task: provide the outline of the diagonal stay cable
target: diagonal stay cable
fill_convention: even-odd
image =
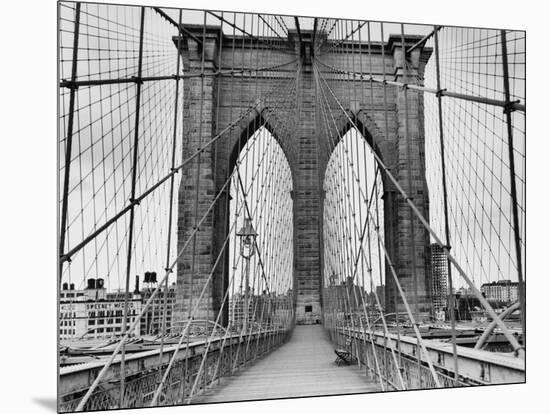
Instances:
[[[220,16],[211,11],[206,12],[211,15],[230,26],[235,28],[245,35],[249,38],[266,45],[271,49],[286,53],[294,54],[294,51],[289,48],[279,48],[275,47],[271,44],[249,33],[244,29],[239,27]]]
[[[219,69],[215,71],[206,72],[195,72],[189,73],[142,77],[138,78],[134,77],[120,78],[93,79],[77,81],[62,79],[58,86],[61,88],[66,88],[74,91],[80,87],[108,85],[115,84],[145,83],[150,82],[168,80],[181,80],[197,78],[204,78],[220,76],[227,76],[235,74],[243,74],[247,73],[272,71],[292,64],[297,61],[297,58],[286,62],[275,65],[253,68],[248,68],[228,70],[223,70]]]
[[[191,315],[194,315],[200,304],[200,302],[213,275],[219,261],[223,257],[223,253],[231,235],[233,229],[237,222],[235,219],[228,233],[212,268],[212,270],[206,281]],[[171,369],[184,338],[191,323],[191,318],[190,318],[182,334],[176,350],[157,389],[151,403],[151,407],[155,405],[158,398]],[[193,385],[191,396],[195,389],[198,382],[198,376]],[[232,178],[235,172],[237,172],[237,176],[240,181],[240,175],[239,170],[237,167],[232,174]],[[250,212],[245,198],[244,200],[245,205],[250,218]],[[240,182],[244,196],[247,196],[241,181]],[[204,357],[199,372],[204,365]],[[220,310],[216,323],[221,315],[221,311]],[[226,292],[225,297],[228,297],[229,289]],[[265,280],[265,272],[263,275]],[[266,284],[267,286],[267,279]]]
[[[215,205],[218,200],[225,191],[231,180],[234,176],[236,169],[229,176],[224,184],[214,199],[210,204],[205,213],[187,239],[170,266],[166,269],[166,273],[150,296],[139,314],[132,323],[126,334],[121,339],[108,360],[78,405],[76,411],[82,411],[86,403],[93,392],[97,387],[120,350],[123,342],[128,339],[129,333],[133,331],[151,305],[154,299],[157,295],[161,287],[173,270],[179,259],[195,235],[199,230],[203,223],[207,218],[209,213]],[[237,123],[233,122],[219,134],[211,140],[191,157],[186,160],[189,161],[201,151],[202,151],[216,139]],[[170,178],[174,174],[169,174],[166,179]],[[294,83],[290,83],[291,87],[295,87]],[[145,194],[139,198],[140,200],[145,197]],[[238,118],[240,120],[244,118],[244,115]],[[200,297],[196,304],[200,304]],[[253,108],[259,104],[258,102],[254,107]],[[149,192],[153,191],[150,188]]]
[[[464,94],[448,91],[445,89],[439,90],[418,85],[395,81],[391,81],[378,78],[358,72],[348,71],[335,68],[317,59],[316,62],[330,69],[336,73],[351,75],[360,79],[388,85],[400,87],[406,89],[414,90],[433,94],[437,96],[444,96],[475,102],[502,107],[512,111],[517,110],[525,113],[526,107],[518,101],[510,102],[478,96]]]
[[[249,218],[253,218],[252,217],[248,203],[246,199],[247,193],[242,182],[241,176],[239,170],[240,169],[236,169],[238,181],[242,192],[243,192],[243,200],[247,215]],[[266,289],[268,289],[268,294],[269,292],[268,282],[265,273],[265,269],[260,255],[261,253],[256,240],[254,237],[254,245],[257,251],[258,255],[258,259],[262,269],[262,277],[263,277],[266,284]]]
[[[150,405],[151,407],[155,406],[165,383],[170,373],[172,367],[175,361],[179,351],[182,347],[183,341],[186,337],[193,318],[190,317],[187,322],[185,327],[180,335],[179,341],[174,350],[173,354],[162,378],[157,387]],[[206,280],[205,279],[204,285],[191,312],[191,315],[195,314],[199,307],[203,297],[215,272],[215,270],[223,254],[223,252],[230,238],[231,232],[235,228],[236,221],[234,221],[222,245],[219,253]]]
[[[330,46],[329,49],[324,52],[325,53],[330,53],[330,51],[342,45],[347,40],[351,37],[366,24],[369,22],[367,21],[363,21],[363,22],[359,24],[357,28],[356,28],[352,31],[345,37],[337,43]]]
[[[159,291],[161,287],[173,270],[181,256],[191,241],[193,237],[200,229],[203,223],[207,218],[209,213],[216,204],[221,195],[225,193],[225,189],[229,184],[234,175],[231,174],[216,196],[203,216],[185,242],[174,259],[168,267],[164,276],[159,282],[140,312],[136,317],[125,335],[121,337],[118,344],[100,372],[78,405],[75,411],[81,411],[92,393],[99,384],[99,383],[114,360],[122,345],[128,338],[130,334],[135,328],[149,308]]]
[[[389,332],[378,296],[375,291],[375,295],[378,306],[379,311],[382,319],[385,337],[389,335]],[[391,352],[393,361],[396,367],[399,379],[401,383],[402,389],[405,389],[404,381],[402,377],[397,359],[394,352],[393,348],[389,348]],[[319,83],[319,89],[324,99],[324,105],[330,109],[330,105],[328,101],[327,97]],[[323,106],[323,111],[325,124],[327,124],[327,130],[328,128],[328,121],[326,111],[328,110]],[[336,122],[332,113],[331,112],[332,123],[336,129]],[[363,194],[361,189],[360,189],[363,196],[363,201],[367,202]],[[339,135],[340,133],[337,128],[335,132]],[[365,220],[365,227],[368,221],[369,220]],[[317,76],[317,81],[319,82],[319,78]],[[347,157],[348,161],[350,161],[348,155]],[[363,253],[363,260],[364,258],[364,251]],[[370,272],[371,277],[372,279],[372,275]]]
[[[111,225],[123,216],[135,206],[164,183],[169,180],[189,163],[195,159],[200,154],[217,141],[236,125],[243,120],[254,111],[258,112],[258,108],[261,104],[264,99],[257,99],[254,104],[248,107],[240,116],[212,138],[195,152],[183,161],[169,173],[162,178],[155,184],[139,196],[132,200],[128,205],[97,229],[91,234],[66,253],[60,257],[60,262],[63,263],[70,260],[71,257]],[[264,96],[268,96],[276,92],[281,92],[274,85],[271,91]]]
[[[333,31],[340,19],[334,19],[334,22],[330,29],[326,34],[324,37],[324,40],[319,45],[315,51],[315,54],[317,54],[317,52],[321,50],[324,45],[324,44],[328,42],[329,37]]]
[[[423,340],[418,329],[416,322],[409,305],[396,273],[395,270],[392,270],[392,275],[397,286],[412,325],[420,345],[425,355],[431,372],[437,387],[441,387],[439,380],[429,356]],[[332,94],[333,98],[340,108],[345,114],[349,121],[357,128],[357,126],[341,105],[339,101],[318,69],[316,64],[314,62],[314,68],[320,80],[324,81],[328,90]],[[386,171],[388,170],[376,154],[375,157],[383,169]],[[388,262],[391,263],[391,259],[386,255]],[[371,152],[374,156],[375,153],[371,148]],[[410,199],[404,195],[408,201]],[[390,265],[391,270],[394,265]],[[396,186],[399,184],[395,181]]]
[[[372,154],[402,196],[424,226],[434,238],[436,242],[442,247],[445,254],[453,264],[476,296],[492,318],[497,320],[498,326],[502,329],[503,333],[514,349],[516,353],[524,354],[523,349],[491,306],[474,284],[448,249],[423,216],[414,203],[404,190],[397,180],[383,162],[376,152],[371,150]],[[349,116],[338,100],[315,64],[316,71],[324,82],[342,111],[353,125],[358,128],[353,120]]]

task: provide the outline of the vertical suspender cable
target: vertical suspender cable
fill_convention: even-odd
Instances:
[[[165,271],[170,271],[171,235],[172,231],[173,211],[174,181],[174,175],[172,175],[170,179],[169,209],[167,243],[166,262]],[[175,166],[175,159],[177,136],[178,108],[179,92],[179,77],[176,76],[175,83],[174,116],[172,146],[171,163],[171,171],[173,171]],[[164,337],[166,333],[167,304],[168,290],[169,286],[168,279],[166,277],[163,305],[163,312],[160,350],[159,357],[159,364],[162,364],[164,344]],[[182,9],[179,10],[178,25],[178,31],[177,52],[176,75],[179,75],[180,67],[181,40],[183,35],[180,29],[182,24]]]
[[[406,387],[399,368],[399,364],[394,352],[393,348],[389,348],[392,355],[392,358],[397,369],[397,375],[400,381],[401,387],[403,389],[407,388]],[[348,119],[348,121],[357,129],[357,125],[355,123],[344,110],[340,103],[336,99],[336,97],[330,89],[326,80],[321,77],[320,73],[318,73],[318,78],[323,80],[329,89],[335,102],[337,103]],[[344,240],[343,233],[343,224],[336,231],[337,235],[333,236],[338,240]],[[388,332],[384,316],[382,311],[381,316],[383,322],[384,328],[384,343],[386,344],[387,340],[387,336]],[[346,305],[345,298],[340,299],[341,294],[340,294],[339,290],[336,295],[338,296],[338,302],[337,309],[341,308],[340,307],[340,302],[343,302],[344,306]],[[339,132],[337,128],[336,121],[331,113],[332,122],[336,129],[336,132],[340,138]],[[339,249],[346,248],[347,245],[348,244],[344,241],[339,244]],[[387,374],[387,368],[386,351],[384,354],[384,366]],[[390,383],[388,375],[385,376],[386,384],[386,389]],[[336,184],[337,190],[341,190],[340,180]],[[343,150],[343,145],[341,145],[335,150],[342,152]],[[336,154],[336,157],[343,161],[343,155]],[[323,94],[324,99],[325,97],[326,106],[329,107],[329,104],[326,96]],[[342,169],[340,165],[338,170],[341,174]],[[338,262],[338,265],[342,263],[343,259]],[[343,203],[334,203],[339,205]],[[328,123],[328,119],[324,121]],[[339,329],[336,333],[340,333]],[[334,143],[335,148],[337,143]],[[335,182],[334,177],[332,182]],[[371,221],[374,220],[371,216]],[[349,162],[349,156],[347,156],[348,160]],[[342,196],[340,191],[340,196]],[[342,243],[344,245],[342,248]],[[396,386],[392,384],[394,387]],[[371,280],[372,282],[372,275]],[[399,342],[399,336],[398,339]]]
[[[512,118],[511,115],[512,110],[510,106],[511,103],[510,98],[509,73],[506,34],[506,30],[501,30],[502,57],[503,71],[503,83],[506,103],[505,110],[508,140],[508,149],[510,174],[511,196],[513,217],[514,229],[514,236],[518,274],[518,289],[520,306],[523,343],[524,348],[526,343],[525,320],[525,289],[523,277],[522,254],[517,195],[515,167]]]
[[[138,155],[139,129],[140,117],[141,96],[143,48],[144,23],[145,7],[141,7],[138,69],[136,80],[136,104],[133,153],[131,191],[131,204],[128,237],[125,290],[124,295],[124,305],[123,326],[121,332],[123,337],[126,333],[128,318],[128,302],[131,265],[135,209],[134,203],[136,182]],[[124,407],[125,373],[125,345],[123,342],[121,348],[120,373],[120,392],[119,407]]]
[[[61,214],[59,248],[59,258],[63,257],[65,244],[68,200],[69,190],[70,172],[72,149],[72,139],[74,124],[74,119],[76,91],[75,83],[77,76],[78,48],[79,44],[80,18],[81,2],[76,3],[75,16],[74,31],[71,77],[72,86],[70,92],[67,134],[66,141],[64,172],[64,177]],[[59,265],[58,284],[61,285],[62,277],[62,271],[63,261],[59,259]]]
[[[421,344],[421,347],[426,356],[428,365],[437,387],[441,387],[438,377],[434,370],[432,362],[429,358],[428,353],[423,341],[411,308],[407,301],[405,293],[402,288],[388,252],[383,243],[382,244],[386,257],[391,269],[393,278],[399,291],[401,297],[416,336],[419,340]],[[431,231],[431,228],[425,222],[425,220],[407,194],[398,183],[397,179],[390,174],[387,168],[377,154],[373,151],[370,151],[374,156],[382,168],[383,168],[388,172],[388,176],[392,181],[401,194],[407,201],[409,205],[415,212],[424,225]],[[356,126],[355,122],[350,118],[348,114],[337,99],[332,90],[328,88],[341,111],[345,114],[351,124]],[[509,338],[510,342],[514,344],[516,340]],[[491,316],[498,318],[493,311]],[[438,239],[436,235],[432,232],[437,241]],[[381,237],[378,232],[378,238],[380,241]],[[484,299],[483,298],[479,300],[483,303]],[[504,334],[508,337],[507,332]],[[374,220],[372,216],[370,220]],[[490,308],[488,312],[492,312]],[[466,280],[470,283],[469,279]]]
[[[447,250],[451,248],[449,225],[448,208],[447,179],[446,173],[444,141],[442,99],[441,93],[437,95],[438,105],[438,111],[439,131],[441,158],[442,187],[443,191],[443,202],[445,227],[445,231]],[[452,267],[450,262],[447,258],[447,264],[449,291],[449,300],[452,344],[453,350],[454,385],[458,387],[458,363],[456,337],[456,329],[454,299],[452,279]],[[435,57],[437,90],[441,91],[441,79],[439,53],[438,28],[434,26]]]

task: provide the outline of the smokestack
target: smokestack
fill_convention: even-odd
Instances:
[[[137,274],[135,277],[135,287],[134,294],[138,294],[140,293],[139,288],[139,277]]]
[[[104,279],[100,278],[98,278],[97,281],[96,288],[98,289],[102,289],[104,286]]]
[[[91,278],[93,279],[87,279],[88,286],[87,284],[87,289],[95,289],[96,287],[96,279]]]
[[[70,286],[70,290],[74,290],[75,288],[75,287],[74,283],[71,283]]]
[[[68,288],[68,283],[63,283],[62,286],[62,290],[67,290]]]
[[[151,283],[156,283],[157,281],[157,273],[155,272],[151,272]]]

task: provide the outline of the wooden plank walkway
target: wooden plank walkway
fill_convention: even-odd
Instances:
[[[254,400],[344,394],[376,392],[380,390],[379,384],[369,381],[356,365],[338,365],[334,362],[336,357],[333,346],[321,325],[296,326],[289,342],[253,364],[234,376],[224,378],[215,386],[202,395],[193,400],[193,403],[205,403]]]

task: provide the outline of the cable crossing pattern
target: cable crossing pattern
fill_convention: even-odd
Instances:
[[[77,411],[192,403],[216,383],[290,340],[295,325],[322,324],[337,347],[348,347],[369,380],[383,391],[473,385],[525,380],[525,33],[517,31],[400,24],[339,19],[280,16],[263,14],[63,2],[59,4],[59,172],[60,410]],[[473,349],[465,348],[462,338],[477,317],[492,321]],[[487,349],[497,335],[508,357],[502,361]],[[508,286],[506,299],[490,296],[497,286]],[[441,329],[445,339],[433,341],[431,328]],[[504,320],[519,310],[519,323]]]

